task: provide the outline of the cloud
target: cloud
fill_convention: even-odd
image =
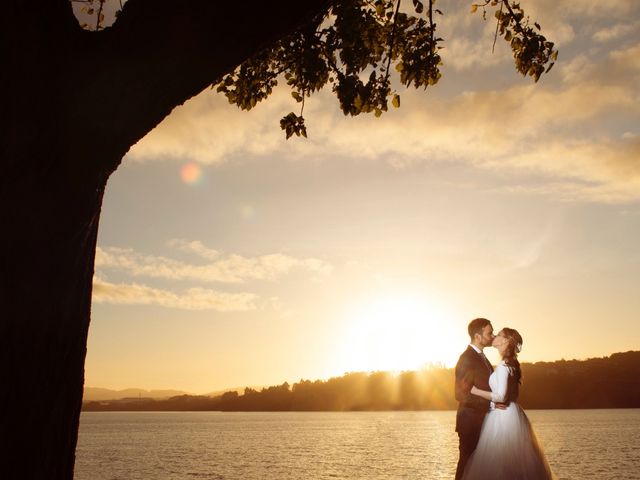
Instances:
[[[128,154],[128,158],[138,161],[145,161],[170,158],[182,161],[196,160],[201,163],[208,164],[224,162],[230,157],[249,154],[258,156],[270,153],[284,145],[283,134],[279,127],[279,119],[292,110],[298,110],[299,106],[285,89],[277,89],[268,100],[259,104],[250,112],[240,111],[235,105],[230,105],[224,96],[211,90],[207,90],[184,104],[175,108],[165,120],[133,147]]]
[[[606,87],[617,86],[625,89],[634,97],[634,101],[639,100],[640,89],[638,87],[640,71],[640,43],[611,50],[605,55],[600,52],[593,54],[594,58],[586,54],[581,54],[566,62],[559,69],[564,82],[572,84],[588,83],[595,86],[602,86]]]
[[[137,160],[170,157],[207,164],[239,158],[277,157],[292,161],[331,161],[335,158],[345,159],[384,161],[399,169],[431,162],[454,162],[482,169],[513,169],[547,175],[546,185],[538,185],[535,190],[550,193],[557,187],[558,197],[589,201],[626,202],[640,199],[636,166],[639,162],[636,142],[632,141],[640,111],[640,44],[613,45],[608,53],[597,43],[597,48],[584,45],[573,58],[562,59],[552,72],[538,84],[519,78],[511,65],[500,65],[501,76],[483,78],[481,88],[460,92],[438,86],[427,91],[401,90],[402,109],[389,111],[380,119],[364,115],[353,118],[345,118],[339,110],[334,95],[326,89],[307,100],[305,109],[310,139],[286,141],[278,126],[278,118],[299,106],[291,98],[286,88],[277,88],[271,98],[247,114],[227,104],[226,99],[208,90],[178,109],[131,152],[130,157]],[[451,77],[442,81],[461,82],[463,76],[488,62],[500,63],[511,55],[490,56],[490,48],[473,43],[476,35],[486,35],[490,25],[464,11],[446,15],[451,36],[442,52]],[[580,8],[571,2],[536,0],[526,7],[533,18],[539,19],[550,39],[559,31],[567,42],[573,38],[573,27],[589,40],[594,34],[594,28],[583,34],[580,25],[602,10],[602,2],[580,2]],[[229,271],[256,271],[255,278],[270,278],[270,272],[290,269],[295,262],[283,257],[248,259],[241,257],[218,258],[215,251],[205,253],[199,245],[181,245],[215,264],[192,269],[199,272],[186,275],[196,278],[230,278],[222,281],[240,281]],[[629,14],[631,2],[615,1],[605,9],[603,21]],[[181,266],[172,264],[173,270],[184,271]],[[547,33],[547,24],[557,31]],[[471,24],[472,34],[463,32]],[[613,33],[600,33],[600,38]]]
[[[316,274],[327,275],[331,273],[332,265],[315,258],[297,258],[279,253],[250,257],[234,254],[221,258],[218,252],[208,248],[198,241],[172,240],[169,244],[183,251],[195,253],[210,262],[202,264],[196,264],[161,256],[140,254],[129,248],[107,247],[98,247],[96,253],[96,269],[116,269],[132,275],[175,280],[193,280],[201,282],[243,283],[249,280],[260,280],[273,281],[295,269],[302,269]]]
[[[451,40],[446,42],[446,46],[443,50],[441,54],[445,68],[451,66],[454,70],[461,71],[469,70],[473,68],[483,67],[483,68],[495,66],[499,63],[506,63],[507,57],[503,55],[492,54],[491,44],[492,40],[484,41],[478,41],[470,38],[458,37],[453,37]]]
[[[557,7],[551,12],[558,11],[563,11],[576,17],[581,18],[597,18],[601,19],[614,18],[619,18],[633,12],[637,7],[637,2],[634,0],[608,0],[604,3],[600,0],[582,0],[578,2],[569,0],[562,2],[555,0],[534,0],[536,5],[540,4],[543,7]]]
[[[601,29],[595,32],[592,37],[595,41],[603,43],[615,40],[634,32],[637,32],[640,27],[639,22],[621,22]]]
[[[205,247],[200,241],[195,240],[191,241],[184,239],[173,239],[168,242],[168,245],[176,248],[184,252],[194,253],[199,256],[208,260],[215,260],[219,258],[221,254],[219,251]]]
[[[192,310],[214,310],[223,312],[256,310],[256,302],[258,297],[254,294],[248,293],[229,293],[200,288],[190,288],[179,294],[166,290],[154,288],[144,285],[133,283],[110,283],[96,276],[93,283],[93,302],[104,303],[134,305],[157,305],[165,307]]]
[[[610,53],[609,57],[617,68],[621,70],[627,69],[629,72],[637,74],[640,70],[640,43],[626,48],[616,49]]]
[[[611,198],[632,200],[639,197],[635,178],[628,176],[630,165],[637,160],[634,143],[608,136],[599,127],[592,133],[598,117],[613,112],[637,117],[639,112],[638,94],[634,86],[621,81],[622,76],[633,77],[637,47],[611,52],[608,66],[615,71],[625,68],[611,83],[605,83],[601,66],[595,65],[586,57],[578,57],[560,72],[564,83],[557,87],[521,83],[499,90],[467,91],[451,97],[425,96],[423,92],[408,91],[402,93],[403,109],[389,112],[380,119],[368,117],[345,118],[331,106],[336,102],[327,91],[308,100],[306,109],[310,132],[309,140],[284,142],[282,133],[274,127],[269,146],[254,127],[261,123],[263,133],[275,121],[276,115],[236,113],[246,116],[246,123],[229,121],[229,126],[222,126],[214,110],[192,118],[189,122],[200,125],[195,129],[220,128],[230,132],[231,141],[222,140],[206,155],[218,158],[228,151],[235,151],[239,155],[250,155],[259,152],[293,160],[344,157],[359,159],[384,159],[392,165],[405,168],[416,163],[450,161],[467,163],[477,168],[524,168],[552,174],[551,183],[567,177],[600,184],[598,200],[608,188]],[[253,259],[233,256],[206,266],[183,266],[161,258],[151,261],[156,267],[169,266],[174,275],[222,281],[241,281],[233,272],[243,272],[239,277],[272,278],[272,272],[285,271],[300,263],[284,256],[264,257]],[[205,161],[200,155],[205,146],[188,136],[179,141],[173,132],[164,132],[183,150],[179,156]],[[141,257],[134,268],[140,273],[147,260]],[[236,144],[234,134],[245,139]],[[210,258],[215,260],[215,252],[209,252]],[[187,247],[195,252],[200,246]],[[162,149],[163,140],[155,148]],[[563,154],[556,158],[550,153]]]

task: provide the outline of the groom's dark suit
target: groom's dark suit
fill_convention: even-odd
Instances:
[[[490,391],[488,381],[493,368],[484,355],[477,352],[470,346],[461,354],[455,369],[455,397],[459,404],[456,417],[456,431],[459,436],[459,460],[456,472],[456,480],[461,478],[467,461],[475,449],[478,442],[483,421],[490,405],[489,401],[470,393],[472,385],[483,390]]]

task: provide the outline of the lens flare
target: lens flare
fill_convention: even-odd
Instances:
[[[202,168],[194,162],[190,162],[182,166],[180,173],[182,181],[189,185],[194,185],[198,184],[202,180],[203,176]]]

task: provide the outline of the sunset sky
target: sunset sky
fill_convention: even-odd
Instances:
[[[299,107],[284,88],[250,112],[242,112],[209,89],[177,110],[131,150],[108,183],[99,235],[85,385],[110,388],[175,388],[198,394],[233,387],[268,385],[340,375],[348,371],[414,369],[433,362],[452,366],[467,343],[466,324],[476,316],[488,317],[497,330],[505,325],[519,330],[524,339],[521,361],[585,358],[640,348],[640,10],[633,0],[522,0],[523,9],[541,24],[545,35],[559,46],[558,64],[536,84],[516,73],[507,43],[500,39],[491,54],[495,24],[469,12],[471,2],[439,2],[444,14],[438,26],[445,43],[441,82],[425,91],[399,89],[403,106],[381,116],[344,117],[329,89],[308,99],[305,111],[310,138],[285,140],[278,119]]]

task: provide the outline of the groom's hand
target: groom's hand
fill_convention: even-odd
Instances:
[[[508,403],[499,402],[495,403],[495,408],[505,410],[509,405],[509,403]]]

